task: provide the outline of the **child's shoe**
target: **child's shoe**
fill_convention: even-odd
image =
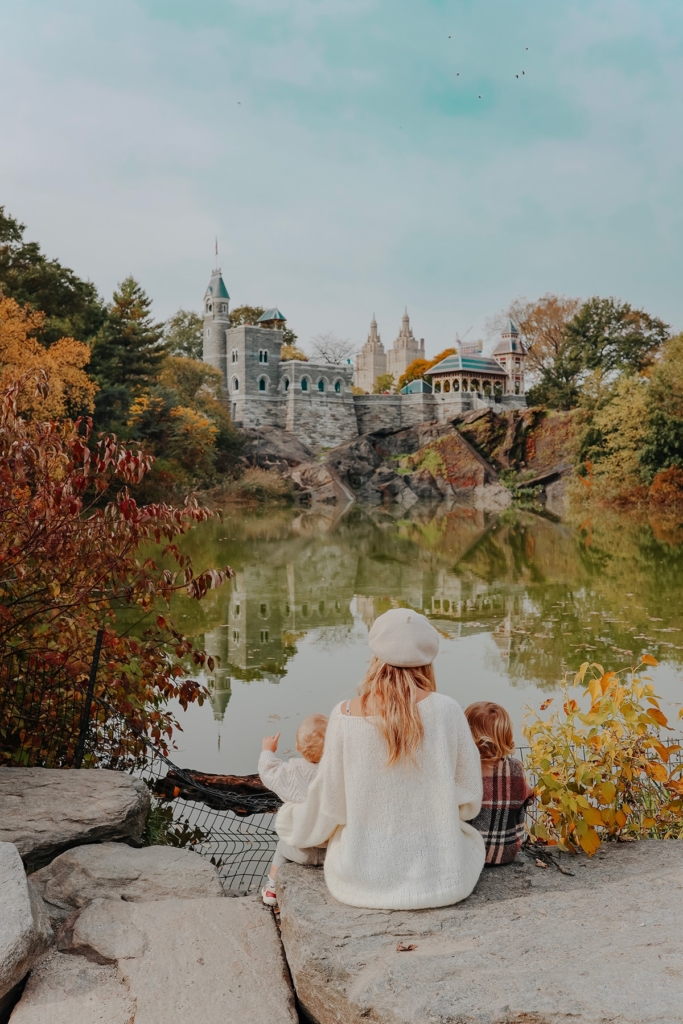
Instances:
[[[274,883],[269,878],[267,883],[262,890],[262,898],[264,905],[273,907],[277,905],[277,896]]]

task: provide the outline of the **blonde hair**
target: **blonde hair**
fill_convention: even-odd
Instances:
[[[480,752],[482,765],[492,765],[502,758],[511,754],[515,750],[512,722],[508,712],[500,705],[493,702],[484,701],[471,704],[464,710],[474,740]]]
[[[424,730],[416,699],[421,692],[434,692],[437,688],[432,664],[416,667],[398,667],[387,664],[374,657],[359,690],[362,713],[377,717],[377,725],[386,740],[388,750],[387,763],[389,767],[404,759],[415,761],[416,754],[423,740]]]
[[[296,732],[296,745],[298,750],[307,761],[318,764],[322,756],[326,731],[328,723],[328,717],[320,714],[313,714],[304,719]]]

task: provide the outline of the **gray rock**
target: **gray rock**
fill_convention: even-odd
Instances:
[[[321,869],[285,865],[278,877],[282,937],[299,1000],[316,1024],[363,1024],[366,1020],[391,1024],[504,1024],[515,1022],[598,1024],[612,1020],[624,1024],[678,1024],[683,1021],[683,934],[679,925],[683,914],[683,841],[609,844],[594,859],[554,856],[569,874],[561,874],[553,864],[540,869],[528,854],[512,865],[486,870],[472,896],[456,906],[413,912],[363,910],[340,905],[328,894]],[[416,948],[398,952],[397,944]]]
[[[10,1019],[12,1024],[131,1024],[136,1018],[136,1003],[114,965],[104,966],[92,963],[82,957],[55,952],[48,956],[32,971],[23,994]]]
[[[67,848],[80,844],[108,840],[123,840],[140,841],[150,805],[149,792],[145,783],[125,773],[100,769],[84,770],[64,770],[37,768],[2,768],[0,772],[0,841],[14,843],[28,868],[39,868]]]
[[[72,953],[74,960],[114,967],[135,1005],[135,1024],[185,1024],[189,1021],[216,1024],[294,1024],[297,1020],[292,992],[274,919],[257,897],[227,899],[162,900],[148,903],[129,903],[122,900],[98,900],[82,911],[74,927]],[[21,1024],[48,1024],[48,1019],[27,1014],[17,1018]],[[59,1006],[54,1006],[50,1024],[71,1020]],[[29,994],[35,1003],[41,996],[40,985]]]
[[[121,898],[131,902],[156,900],[172,897],[187,899],[223,896],[217,869],[204,857],[191,851],[162,846],[134,849],[122,843],[103,843],[73,848],[58,856],[48,866],[31,875],[31,882],[46,902],[52,919],[64,920],[74,911],[84,907],[96,898]]]
[[[50,946],[54,938],[46,909],[41,898],[28,882],[21,858],[15,846],[9,843],[0,843],[0,1000],[4,997],[26,974],[43,955]]]

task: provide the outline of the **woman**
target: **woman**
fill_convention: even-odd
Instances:
[[[438,651],[438,634],[425,617],[407,609],[393,609],[376,619],[368,637],[373,658],[357,698],[337,706],[330,717],[320,769],[303,804],[284,804],[277,817],[277,832],[286,843],[301,848],[320,846],[329,841],[324,874],[331,894],[341,902],[360,907],[387,909],[414,909],[443,906],[460,901],[472,892],[486,859],[483,838],[468,822],[479,813],[482,799],[481,760],[462,710],[456,701],[437,693],[432,663]]]

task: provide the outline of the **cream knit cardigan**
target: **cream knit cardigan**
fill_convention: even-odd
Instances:
[[[481,760],[460,704],[447,696],[434,692],[418,704],[424,727],[424,739],[415,764],[404,760],[392,768],[386,767],[387,745],[373,719],[344,715],[339,704],[330,716],[320,768],[303,804],[286,803],[279,811],[276,823],[277,832],[286,843],[299,848],[318,846],[329,840],[324,874],[330,893],[340,902],[359,907],[386,909],[415,909],[451,905],[471,894],[486,860],[483,837],[467,822],[479,813],[482,799]]]

